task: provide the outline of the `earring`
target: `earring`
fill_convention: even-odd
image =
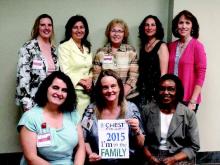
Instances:
[[[194,33],[194,31],[192,29],[190,34],[193,35]]]

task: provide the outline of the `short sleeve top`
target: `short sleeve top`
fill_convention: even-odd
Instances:
[[[40,156],[44,159],[51,163],[53,165],[72,165],[73,163],[72,157],[73,151],[73,150],[76,146],[78,143],[77,129],[77,125],[80,121],[80,119],[79,114],[75,111],[71,112],[67,112],[63,113],[63,123],[62,128],[59,129],[53,128],[47,125],[47,131],[50,132],[52,141],[51,146],[45,147],[37,147],[37,151]],[[24,126],[29,130],[36,133],[38,135],[41,131],[42,133],[42,129],[41,125],[46,122],[44,119],[43,113],[43,109],[37,106],[34,107],[34,108],[24,113],[19,122],[17,128],[19,132],[21,128],[19,127]],[[21,161],[21,165],[25,165],[26,163],[24,159]]]

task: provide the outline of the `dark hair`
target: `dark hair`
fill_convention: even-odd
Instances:
[[[36,18],[36,19],[31,32],[31,39],[33,39],[37,38],[39,34],[39,30],[40,20],[44,18],[47,18],[51,20],[52,26],[52,34],[50,38],[50,41],[53,45],[54,43],[53,44],[54,40],[54,29],[53,20],[51,16],[47,14],[42,14],[40,15]]]
[[[151,18],[155,21],[156,27],[156,32],[155,37],[160,40],[163,40],[164,36],[164,30],[162,24],[158,18],[159,17],[157,17],[153,15],[149,15],[145,17],[139,26],[139,37],[141,42],[141,46],[143,49],[144,45],[148,42],[148,37],[145,33],[144,27],[145,29],[145,23],[147,19]]]
[[[111,76],[115,78],[116,79],[120,89],[118,103],[118,105],[121,105],[123,103],[124,97],[124,87],[121,79],[118,74],[115,71],[108,69],[106,70],[101,71],[101,72],[99,76],[94,89],[95,97],[95,101],[98,108],[98,109],[102,109],[106,106],[106,102],[103,97],[102,90],[102,86],[101,81],[103,77],[107,76]]]
[[[171,80],[174,81],[174,82],[176,86],[176,100],[179,102],[183,102],[184,90],[181,80],[176,75],[172,74],[166,74],[164,75],[160,78],[156,94],[156,100],[159,101],[159,92],[160,86],[163,82],[167,80]]]
[[[61,79],[66,84],[67,88],[67,97],[65,101],[60,107],[60,111],[65,112],[71,112],[76,108],[77,100],[75,90],[71,80],[67,75],[60,71],[54,71],[54,72],[49,75],[49,76],[44,79],[39,87],[34,99],[38,106],[43,107],[47,104],[48,101],[47,94],[49,86],[51,85],[55,78]]]
[[[191,21],[192,23],[192,28],[191,33],[190,35],[194,38],[198,38],[199,36],[199,25],[197,20],[195,16],[190,12],[186,10],[184,10],[182,11],[176,15],[172,22],[172,32],[175,37],[180,38],[180,36],[177,29],[179,20],[181,16],[185,16],[186,18],[187,19]]]
[[[59,43],[62,43],[69,40],[72,36],[72,29],[75,24],[80,21],[81,22],[82,22],[85,28],[85,34],[82,40],[82,44],[86,46],[89,50],[90,53],[91,49],[91,44],[87,39],[89,32],[88,24],[86,19],[84,19],[86,18],[80,15],[76,15],[71,17],[70,17],[68,21],[65,26],[65,36],[64,40],[63,40]]]

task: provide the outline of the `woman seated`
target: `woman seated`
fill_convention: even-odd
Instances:
[[[74,88],[70,78],[63,73],[59,71],[55,71],[44,80],[40,86],[36,94],[35,99],[37,106],[33,107],[31,110],[24,113],[18,124],[18,129],[20,133],[20,141],[24,156],[21,161],[21,165],[29,164],[32,165],[74,165],[83,165],[85,158],[85,147],[82,130],[80,123],[80,119],[79,114],[75,111],[76,103],[76,96]],[[72,157],[74,150],[74,157]]]
[[[86,144],[86,151],[88,158],[88,164],[94,163],[100,165],[122,165],[130,163],[136,158],[139,147],[143,147],[144,141],[144,136],[142,132],[142,125],[138,109],[134,103],[127,102],[124,97],[124,89],[122,81],[116,72],[109,70],[103,70],[100,74],[95,87],[95,103],[90,104],[86,110],[83,116],[82,124],[83,126],[84,136]],[[102,159],[99,153],[99,146],[98,144],[99,142],[97,123],[99,119],[125,119],[129,127],[129,141],[130,155],[130,159]]]
[[[184,90],[180,80],[177,76],[170,74],[166,74],[161,77],[159,85],[157,99],[156,97],[157,103],[153,102],[143,108],[143,112],[142,116],[144,125],[144,129],[146,136],[145,142],[144,153],[148,161],[145,163],[154,165],[161,164],[169,165],[188,164],[194,164],[193,159],[196,155],[196,151],[198,151],[200,147],[199,142],[199,132],[196,117],[194,112],[181,103],[183,99]]]

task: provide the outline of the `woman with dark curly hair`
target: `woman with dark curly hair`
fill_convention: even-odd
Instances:
[[[91,45],[89,41],[87,39],[89,32],[88,24],[86,20],[83,16],[77,15],[70,17],[65,27],[66,31],[65,32],[65,39],[63,40],[58,48],[58,58],[61,70],[68,75],[71,79],[74,85],[78,99],[78,102],[77,109],[81,115],[84,111],[87,106],[90,102],[90,93],[92,89],[92,74],[91,70],[92,66],[92,60]]]
[[[156,86],[161,76],[167,73],[168,65],[168,56],[169,58],[168,50],[166,44],[162,41],[164,36],[164,31],[162,25],[160,21],[157,17],[152,15],[148,15],[148,16],[144,18],[139,27],[139,36],[141,43],[140,51],[139,64],[139,76],[137,85],[139,93],[140,93],[139,98],[138,104],[141,106],[146,104],[154,99],[154,94]]]
[[[183,10],[175,16],[172,22],[172,29],[173,35],[179,39],[173,42],[169,43],[168,47],[170,55],[169,58],[169,67],[168,72],[174,74],[180,78],[183,84],[184,88],[184,97],[183,99],[185,104],[192,110],[196,112],[201,101],[201,97],[200,93],[205,79],[206,67],[206,55],[203,44],[198,40],[199,34],[199,25],[197,20],[195,16],[190,12],[186,10]]]
[[[18,124],[18,129],[20,133],[20,141],[24,156],[21,161],[21,165],[29,164],[54,165],[73,165],[73,163],[79,165],[83,165],[85,157],[85,147],[82,130],[80,122],[80,117],[75,109],[76,105],[76,96],[74,88],[72,83],[69,77],[63,73],[59,71],[55,71],[44,80],[41,84],[37,92],[35,97],[35,101],[37,105],[30,110],[24,113]],[[76,151],[73,158],[73,151]]]

